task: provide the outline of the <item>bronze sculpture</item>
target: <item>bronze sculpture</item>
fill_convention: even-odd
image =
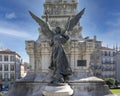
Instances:
[[[72,71],[68,62],[68,60],[63,48],[62,45],[68,41],[69,37],[67,34],[68,32],[72,30],[75,25],[79,22],[79,20],[83,14],[85,9],[85,8],[81,11],[75,16],[71,19],[69,18],[67,23],[66,26],[65,30],[62,32],[61,33],[61,29],[58,25],[56,28],[54,33],[52,30],[51,30],[49,25],[48,22],[44,22],[43,20],[36,16],[31,12],[30,13],[33,18],[34,19],[35,19],[38,24],[39,22],[39,24],[41,27],[41,31],[50,41],[50,46],[52,47],[51,62],[49,67],[52,71],[53,69],[53,81],[51,83],[55,84],[67,82],[68,78],[68,76],[72,74]],[[48,21],[47,19],[46,21]]]

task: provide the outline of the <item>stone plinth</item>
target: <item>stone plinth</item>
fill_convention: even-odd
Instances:
[[[74,95],[72,96],[104,96],[110,94],[111,94],[111,93],[107,85],[105,85],[104,80],[100,79],[96,77],[90,77],[82,79],[74,78],[74,80],[71,80],[70,83],[72,87],[72,88],[74,91]]]
[[[29,73],[26,77],[20,80],[16,81],[15,86],[12,88],[11,89],[6,96],[44,96],[42,95],[47,96],[72,96],[70,95],[75,96],[109,96],[109,95],[111,96],[111,93],[107,85],[105,85],[104,80],[100,79],[96,77],[91,77],[80,79],[79,78],[74,76],[72,79],[71,77],[68,83],[70,83],[68,84],[70,85],[66,84],[63,86],[48,86],[48,85],[52,79],[51,78],[51,74],[47,73],[33,73],[35,74]]]
[[[65,86],[46,86],[43,91],[43,93],[42,91],[43,96],[71,96],[73,94],[73,90],[71,88],[68,84],[63,85]]]

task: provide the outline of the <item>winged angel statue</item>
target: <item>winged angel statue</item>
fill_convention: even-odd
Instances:
[[[79,20],[83,14],[85,9],[85,7],[83,10],[79,12],[76,16],[75,16],[70,19],[69,17],[68,19],[65,30],[63,31],[65,32],[61,32],[61,28],[59,26],[55,28],[55,32],[54,32],[51,30],[49,25],[48,22],[44,22],[43,20],[36,16],[31,12],[30,13],[30,14],[35,21],[40,25],[41,29],[41,31],[45,37],[46,36],[49,40],[50,38],[50,46],[52,47],[51,62],[49,68],[49,69],[53,70],[53,81],[50,82],[53,83],[62,83],[67,82],[68,78],[69,80],[68,76],[72,74],[72,71],[68,62],[66,55],[62,46],[64,44],[68,41],[69,37],[67,33],[71,31],[72,31],[73,27],[79,22]]]

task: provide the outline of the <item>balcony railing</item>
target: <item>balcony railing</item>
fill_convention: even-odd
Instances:
[[[109,62],[105,61],[107,62],[102,62],[102,64],[115,64],[115,60],[114,62]]]
[[[102,69],[102,66],[98,65],[90,65],[90,67],[92,70],[95,69]]]
[[[107,78],[114,78],[116,76],[112,75],[102,75],[102,77]]]

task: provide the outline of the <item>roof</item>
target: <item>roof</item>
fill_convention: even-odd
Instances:
[[[102,47],[99,49],[104,50],[114,50],[114,49],[106,47]]]
[[[19,54],[14,51],[9,50],[11,49],[5,49],[7,50],[2,50],[1,49],[0,54],[13,54],[18,56],[21,57]]]

